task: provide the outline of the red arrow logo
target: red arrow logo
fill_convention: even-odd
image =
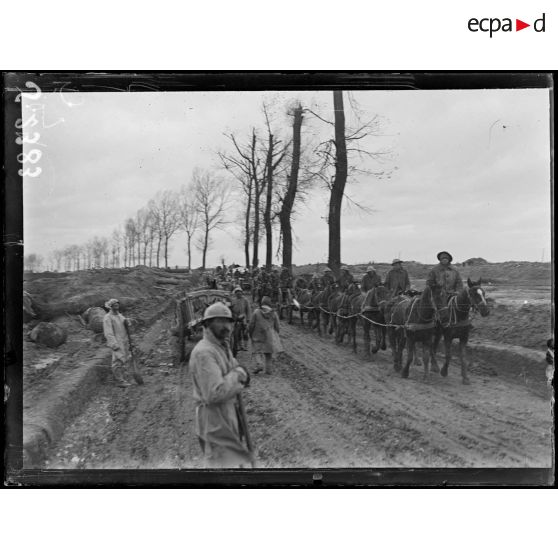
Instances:
[[[530,26],[531,25],[522,21],[523,20],[516,19],[516,31],[519,31],[526,28]]]

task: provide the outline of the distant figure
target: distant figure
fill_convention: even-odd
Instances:
[[[338,281],[339,287],[341,292],[345,292],[350,284],[354,283],[354,279],[352,275],[349,270],[348,266],[344,265],[340,267],[341,273]]]
[[[232,328],[232,313],[222,302],[217,302],[206,308],[202,321],[203,329],[203,338],[194,348],[190,356],[189,369],[193,378],[193,393],[196,404],[196,416],[195,420],[196,432],[208,467],[219,468],[250,467],[250,454],[242,443],[237,404],[237,395],[249,382],[249,376],[232,355],[229,341]]]
[[[335,281],[332,270],[328,267],[326,267],[323,272],[323,276],[321,277],[322,287],[324,289],[336,282]]]
[[[447,300],[450,297],[463,289],[463,284],[459,273],[456,268],[450,265],[453,258],[449,252],[443,251],[437,254],[437,258],[440,263],[435,266],[430,270],[426,283],[430,287],[440,286]]]
[[[234,323],[238,323],[240,327],[239,330],[239,335],[237,340],[239,348],[239,350],[246,350],[244,346],[245,334],[248,324],[251,318],[251,308],[248,301],[244,295],[241,287],[235,287],[233,291],[234,296],[231,303],[231,310]]]
[[[408,273],[402,266],[403,262],[397,258],[392,261],[392,269],[387,274],[384,282],[385,286],[390,292],[392,297],[394,297],[409,290],[410,288],[410,281]]]
[[[119,301],[113,298],[105,303],[105,307],[110,310],[105,316],[103,320],[103,330],[108,346],[112,351],[112,359],[111,368],[118,387],[126,388],[132,384],[126,378],[131,357],[127,327],[129,326],[129,322],[119,311]]]
[[[252,316],[248,330],[252,343],[252,349],[256,359],[257,366],[254,372],[256,374],[262,370],[267,374],[272,374],[272,357],[283,350],[279,334],[279,320],[277,315],[271,307],[271,301],[268,296],[264,296],[261,301],[261,307],[255,310]]]
[[[364,293],[366,293],[372,289],[380,285],[381,281],[380,277],[373,266],[367,266],[366,272],[363,276],[361,280],[361,288]]]

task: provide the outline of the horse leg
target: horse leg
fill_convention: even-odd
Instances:
[[[441,372],[440,371],[436,358],[436,354],[440,339],[442,334],[441,330],[437,327],[435,331],[435,334],[431,344],[430,356],[431,358],[431,370],[437,373]]]
[[[386,349],[386,328],[383,326],[378,326],[380,330],[380,339],[381,337],[380,346],[381,350],[385,351]]]
[[[459,338],[459,354],[461,363],[462,383],[468,385],[471,383],[469,378],[468,371],[468,364],[467,359],[466,350],[468,339],[468,335],[465,335]]]
[[[422,344],[422,350],[424,370],[423,380],[426,380],[428,377],[429,367],[430,353],[431,355],[432,340],[430,336],[426,338]]]
[[[370,323],[366,320],[364,320],[363,325],[363,334],[364,352],[366,357],[370,357]]]
[[[403,342],[404,336],[402,339],[402,332],[396,330],[392,330],[391,336],[392,342],[392,351],[394,362],[394,369],[396,372],[400,372],[402,367],[402,354],[404,346]]]
[[[444,333],[445,360],[440,373],[445,378],[448,374],[448,370],[451,358],[451,348],[452,340],[451,336],[448,331],[447,333]]]
[[[375,340],[375,344],[373,348],[371,350],[373,354],[376,354],[377,353],[379,349],[378,330],[378,326],[375,325],[375,324],[371,327],[373,327]]]
[[[406,340],[407,345],[408,343],[407,352],[407,359],[404,367],[401,373],[402,378],[408,378],[409,374],[409,371],[415,349],[415,340],[412,333],[405,334]]]

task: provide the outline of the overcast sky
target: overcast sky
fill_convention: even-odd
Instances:
[[[551,236],[549,90],[478,90],[474,91],[362,91],[350,93],[365,117],[380,116],[381,134],[362,147],[391,151],[387,159],[369,166],[373,171],[385,171],[383,180],[372,176],[355,177],[347,188],[348,195],[373,209],[371,214],[345,210],[342,221],[342,260],[346,263],[389,261],[394,257],[431,263],[439,250],[449,250],[457,261],[479,256],[491,261],[550,259]],[[201,93],[182,92],[114,93],[43,94],[34,108],[41,124],[31,130],[40,132],[42,175],[24,181],[24,240],[26,253],[46,253],[70,244],[81,244],[96,236],[108,236],[162,189],[177,189],[189,182],[194,166],[217,169],[216,151],[230,147],[224,131],[244,137],[253,125],[263,130],[261,105],[264,98],[275,107],[274,124],[288,132],[288,120],[281,116],[290,100],[297,98],[332,121],[332,92],[275,92]],[[327,192],[316,187],[294,221],[296,240],[294,264],[327,260]],[[231,225],[227,231],[215,233],[207,264],[217,265],[222,254],[228,262],[244,263],[239,226]],[[327,138],[328,126],[308,115],[303,126],[303,139]],[[171,265],[186,265],[185,239],[178,235],[172,243]],[[193,266],[201,265],[201,254],[194,253]],[[345,94],[346,111],[350,113],[349,100]]]

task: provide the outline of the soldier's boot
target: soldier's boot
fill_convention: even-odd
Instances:
[[[131,383],[126,381],[123,374],[123,370],[122,366],[118,365],[112,368],[113,374],[116,382],[116,386],[125,388],[131,385]]]

